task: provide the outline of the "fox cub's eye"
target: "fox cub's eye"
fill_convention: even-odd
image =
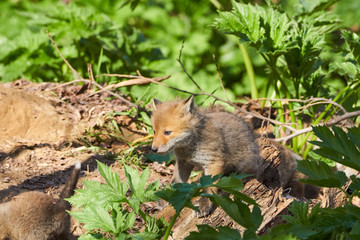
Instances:
[[[165,130],[164,135],[170,135],[171,133],[171,131],[166,131]]]

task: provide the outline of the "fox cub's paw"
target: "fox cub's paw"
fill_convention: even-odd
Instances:
[[[205,217],[207,216],[213,212],[215,208],[215,205],[206,197],[201,197],[199,200],[199,212],[196,212],[196,216],[199,217]]]

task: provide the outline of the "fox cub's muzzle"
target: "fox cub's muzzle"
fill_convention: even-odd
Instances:
[[[158,151],[158,147],[152,146],[151,149],[154,153],[157,153]]]
[[[169,150],[167,146],[166,145],[164,146],[165,145],[156,146],[152,145],[151,149],[154,153],[161,154],[167,154],[165,153],[169,152]]]

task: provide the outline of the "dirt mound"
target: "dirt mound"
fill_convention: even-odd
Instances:
[[[6,143],[13,142],[30,144],[43,143],[50,143],[48,144],[58,143],[65,140],[69,136],[73,129],[73,122],[69,117],[56,111],[53,105],[46,99],[35,93],[30,93],[6,87],[0,85],[0,100],[1,104],[0,111],[0,142]]]

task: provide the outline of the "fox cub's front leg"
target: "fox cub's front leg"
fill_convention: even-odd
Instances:
[[[199,201],[199,209],[200,211],[198,215],[200,217],[204,217],[210,214],[214,211],[215,207],[215,206],[207,197],[203,196],[202,196]],[[224,161],[220,160],[219,161],[215,161],[209,164],[205,167],[204,168],[204,174],[206,175],[210,175],[214,176],[223,173],[223,162]],[[210,187],[206,189],[205,189],[204,193],[209,194],[213,194],[211,193],[217,194],[218,190],[216,187]]]
[[[174,173],[172,178],[171,183],[186,183],[189,178],[190,175],[192,170],[194,167],[193,165],[185,160],[179,159],[176,160],[176,161]]]

